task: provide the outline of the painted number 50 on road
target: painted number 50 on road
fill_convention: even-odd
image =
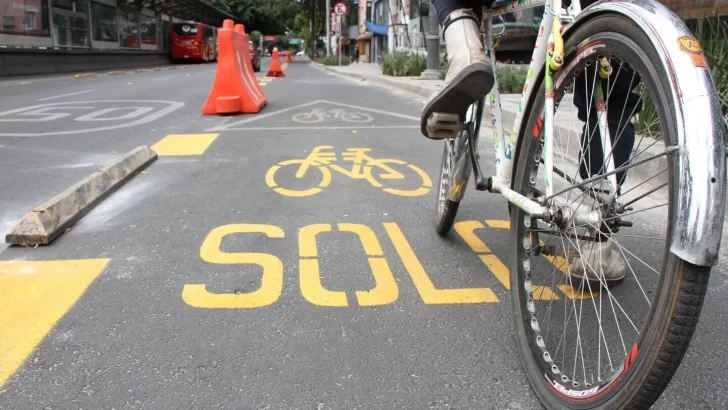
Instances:
[[[102,131],[133,126],[148,123],[161,117],[183,106],[183,102],[151,100],[101,100],[91,101],[45,104],[15,109],[0,113],[0,123],[4,123],[0,136],[15,137],[33,137],[54,135],[75,134],[96,131]]]

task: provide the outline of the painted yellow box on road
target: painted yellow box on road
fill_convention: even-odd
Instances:
[[[88,287],[105,268],[110,259],[90,259],[86,260],[0,262],[0,387],[4,384],[21,366],[58,320],[62,318],[82,295]]]
[[[181,156],[202,155],[220,134],[216,133],[209,134],[172,134],[168,135],[152,146],[151,149],[156,152],[159,156]]]

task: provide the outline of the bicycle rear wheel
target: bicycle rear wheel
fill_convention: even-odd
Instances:
[[[555,220],[545,223],[512,206],[511,229],[516,256],[511,274],[511,293],[516,334],[526,372],[537,396],[547,408],[590,409],[647,408],[660,396],[680,364],[696,326],[707,287],[710,269],[689,264],[668,251],[678,192],[677,157],[664,154],[677,144],[675,117],[676,103],[671,99],[658,54],[641,28],[624,17],[606,14],[590,20],[570,35],[565,44],[565,65],[555,78],[554,175],[553,192],[565,192],[554,198]],[[527,122],[519,141],[512,188],[528,198],[544,197],[543,128],[543,78],[526,114]],[[610,187],[605,171],[607,159],[612,158],[616,169],[652,157],[656,158],[617,174],[620,188]],[[600,116],[606,117],[613,151],[601,154]],[[612,75],[598,83],[598,57],[606,57],[613,68]],[[593,101],[599,86],[607,97],[602,112]],[[580,210],[590,210],[599,220],[578,220],[573,216]]]

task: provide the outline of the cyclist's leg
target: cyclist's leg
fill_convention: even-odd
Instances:
[[[612,144],[612,154],[615,169],[625,164],[630,159],[635,139],[635,131],[630,119],[642,110],[639,96],[633,91],[640,82],[640,77],[626,64],[619,66],[617,61],[613,61],[613,73],[608,80],[602,80],[602,90],[605,97],[607,123]],[[575,79],[574,102],[578,110],[578,118],[585,123],[582,130],[579,172],[582,180],[605,172],[606,163],[602,147],[596,105],[594,101],[595,73],[593,69],[588,69]],[[588,277],[597,278],[601,276],[599,272],[603,272],[603,278],[609,286],[618,284],[624,279],[626,267],[624,259],[620,251],[613,245],[611,240],[597,242],[591,241],[582,245],[581,254],[586,260],[584,264],[577,256],[569,261],[569,273],[578,278]],[[618,185],[617,194],[626,178],[626,170],[616,174]]]
[[[619,168],[629,159],[635,139],[635,131],[630,119],[641,111],[641,104],[639,96],[633,91],[640,82],[640,76],[631,69],[627,64],[623,64],[621,68],[615,68],[612,76],[607,80],[602,81],[603,94],[606,98],[607,116],[607,122],[613,149],[614,168]],[[574,103],[578,110],[579,121],[585,122],[581,136],[582,148],[580,162],[580,176],[584,179],[603,173],[605,164],[598,122],[599,117],[594,100],[593,93],[595,74],[592,70],[587,70],[577,78],[574,90]],[[626,171],[617,173],[617,181],[620,186],[624,183],[626,176]]]
[[[428,121],[433,113],[452,114],[459,116],[462,121],[469,106],[486,95],[492,87],[494,82],[493,69],[484,51],[480,29],[480,22],[482,6],[490,6],[494,0],[434,0],[434,5],[443,28],[448,58],[450,65],[443,88],[432,95],[423,110],[421,118],[421,132],[428,138],[439,139],[457,136],[458,132],[446,127],[439,127],[436,118],[432,121],[428,129]]]

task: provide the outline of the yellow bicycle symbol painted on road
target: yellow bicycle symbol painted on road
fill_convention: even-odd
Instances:
[[[364,179],[374,187],[382,188],[384,192],[401,196],[420,196],[428,193],[432,185],[430,177],[420,168],[403,160],[395,159],[379,159],[371,157],[368,153],[372,150],[368,148],[350,148],[341,153],[343,161],[352,163],[350,170],[337,165],[337,153],[324,150],[331,150],[334,146],[317,146],[306,158],[281,161],[269,169],[266,175],[266,183],[278,193],[286,196],[299,197],[311,196],[319,193],[330,184],[332,177],[331,170],[336,171],[352,179]],[[311,168],[318,169],[321,175],[321,179],[317,186],[311,188],[298,190],[282,187],[275,180],[276,173],[282,168],[291,165],[299,166],[295,176],[298,180],[303,178]],[[418,178],[418,182],[413,189],[402,188],[400,183],[396,183],[397,187],[384,185],[390,181],[410,182],[414,178]]]

